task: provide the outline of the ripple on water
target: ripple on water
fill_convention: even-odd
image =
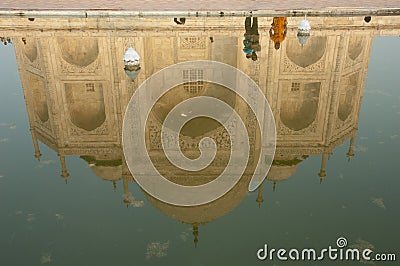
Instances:
[[[41,264],[45,264],[50,263],[53,261],[52,256],[52,254],[50,253],[43,253],[41,256],[40,260]]]
[[[374,250],[375,248],[375,246],[369,242],[365,240],[361,239],[357,239],[355,243],[349,246],[350,248],[359,250],[360,254],[362,254],[363,250],[367,249]],[[360,263],[367,264],[375,264],[375,263],[371,261],[366,261],[361,255],[360,257]]]
[[[146,259],[150,259],[154,257],[158,258],[163,257],[167,255],[167,251],[169,247],[169,241],[163,243],[159,242],[155,242],[148,244],[146,254]]]
[[[371,200],[372,204],[373,204],[378,207],[382,209],[386,209],[386,206],[385,206],[383,198],[378,198],[372,197]]]

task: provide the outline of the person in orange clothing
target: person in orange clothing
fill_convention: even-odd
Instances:
[[[287,18],[285,17],[273,17],[273,22],[269,31],[270,37],[274,44],[275,49],[277,50],[279,49],[281,44],[284,40],[286,36],[287,30]]]

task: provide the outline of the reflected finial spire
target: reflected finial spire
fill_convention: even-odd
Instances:
[[[40,159],[42,154],[40,152],[39,150],[39,152],[35,152],[35,159],[36,157],[39,162],[40,162]]]
[[[273,190],[275,193],[276,187],[276,181],[274,181],[273,184]]]
[[[126,205],[126,209],[127,207],[128,209],[130,202],[126,197],[123,201],[123,203],[127,204]]]
[[[116,192],[116,187],[117,189],[116,185],[116,181],[114,179],[113,184],[113,191]]]

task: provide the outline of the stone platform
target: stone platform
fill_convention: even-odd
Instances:
[[[382,1],[384,0],[365,0],[361,1],[349,0],[325,0],[313,1],[309,0],[301,1],[296,0],[292,1],[285,1],[275,0],[263,1],[255,0],[251,1],[233,0],[206,0],[202,1],[184,0],[165,0],[161,1],[145,0],[119,0],[111,1],[107,0],[89,1],[82,1],[74,0],[66,1],[54,0],[50,1],[40,0],[2,0],[0,4],[0,17],[96,17],[133,17],[182,16],[184,17],[207,16],[215,17],[224,16],[246,16],[250,15],[263,16],[302,16],[306,14],[309,16],[354,16],[377,15],[383,16],[394,15],[400,15],[400,1],[396,0]]]

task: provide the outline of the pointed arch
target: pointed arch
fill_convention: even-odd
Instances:
[[[65,92],[68,109],[71,122],[76,126],[87,131],[91,131],[97,128],[103,124],[106,118],[104,99],[102,84],[86,83],[66,83],[65,86]]]
[[[353,107],[357,89],[358,81],[358,73],[354,73],[345,78],[343,84],[340,89],[339,103],[338,112],[338,116],[341,121],[345,121],[353,110]]]
[[[295,131],[301,130],[306,128],[312,124],[316,117],[318,112],[318,106],[320,93],[320,89],[321,83],[317,82],[307,83],[293,82],[291,87],[283,93],[282,97],[283,99],[281,103],[280,110],[280,119],[285,126]]]
[[[304,68],[316,63],[322,58],[325,52],[326,48],[326,37],[311,37],[308,41],[307,45],[303,47],[299,44],[297,38],[292,38],[287,40],[288,42],[286,48],[286,54],[289,59],[294,63],[299,66]]]
[[[61,55],[64,60],[69,63],[77,66],[84,67],[89,65],[97,59],[99,52],[98,42],[96,38],[61,38],[61,37],[57,39],[59,46],[61,50]]]
[[[44,122],[48,121],[49,117],[48,108],[45,92],[45,87],[44,82],[42,78],[36,75],[29,73],[28,76],[28,86],[31,92],[33,105],[33,108],[35,112],[41,121]]]

